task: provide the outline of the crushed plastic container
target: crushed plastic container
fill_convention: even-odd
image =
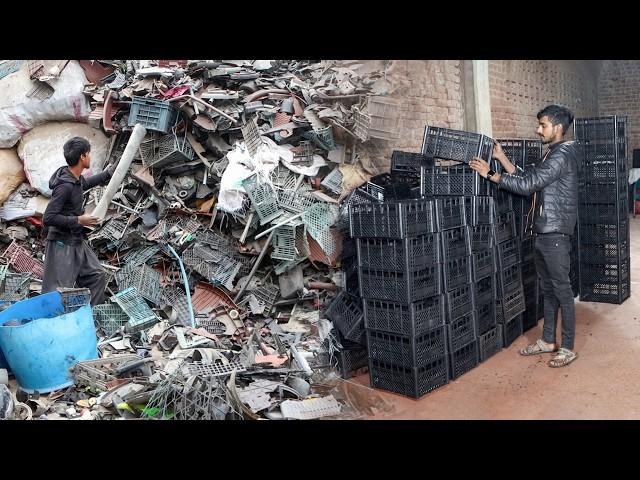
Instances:
[[[13,373],[21,389],[29,393],[46,393],[71,386],[74,382],[68,369],[78,362],[98,358],[96,334],[90,305],[85,305],[73,312],[65,314],[60,292],[52,292],[15,303],[0,313],[0,350]]]

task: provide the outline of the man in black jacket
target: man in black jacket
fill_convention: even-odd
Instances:
[[[90,167],[90,144],[85,138],[75,137],[64,143],[63,152],[68,166],[60,167],[51,177],[49,187],[52,191],[52,196],[44,214],[43,222],[47,236],[42,293],[53,291],[60,287],[70,287],[89,288],[91,292],[91,306],[103,303],[106,284],[106,273],[85,239],[84,228],[98,223],[98,219],[84,213],[83,202],[83,191],[109,181],[115,169],[115,163],[101,173],[86,178],[81,175],[82,171]]]
[[[544,298],[544,325],[542,339],[520,351],[521,355],[532,355],[558,351],[549,362],[550,367],[560,367],[572,362],[578,355],[573,351],[575,332],[575,311],[573,294],[569,278],[571,239],[577,221],[578,195],[577,147],[574,142],[563,141],[563,137],[573,121],[573,115],[567,108],[550,104],[537,114],[538,122],[537,133],[549,148],[539,164],[524,171],[510,162],[499,144],[495,143],[493,156],[501,163],[506,173],[495,173],[486,161],[475,157],[470,163],[470,167],[486,178],[496,183],[502,188],[523,196],[533,195],[533,231],[535,235],[536,270],[541,279]],[[562,311],[562,343],[560,349],[556,349],[556,328],[558,309]]]

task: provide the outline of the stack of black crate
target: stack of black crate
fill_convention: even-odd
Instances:
[[[451,379],[456,378],[499,351],[503,346],[502,326],[497,324],[496,311],[496,231],[506,219],[499,217],[495,208],[494,187],[468,167],[468,162],[475,156],[490,160],[493,142],[490,138],[480,134],[428,126],[425,131],[422,150],[425,155],[436,160],[435,166],[423,168],[423,195],[427,198],[434,197],[444,215],[451,215],[452,206],[463,206],[466,226],[450,220],[448,224],[441,225],[443,249],[443,271],[447,304],[446,318],[449,334]],[[458,269],[471,263],[465,278]]]
[[[370,382],[372,386],[417,398],[448,382],[446,331],[444,324],[444,297],[442,293],[440,243],[440,236],[436,229],[436,215],[435,202],[423,199],[406,200],[354,205],[350,206],[350,222],[351,236],[357,239],[359,284],[363,307],[369,359]]]
[[[628,175],[626,134],[627,126],[626,117],[614,116],[607,117],[576,119],[574,125],[574,137],[578,144],[582,154],[579,171],[579,214],[578,231],[580,247],[580,271],[579,280],[580,300],[585,301],[620,304],[630,296],[630,261],[627,181]]]
[[[533,196],[522,196],[502,190],[500,195],[508,195],[512,204],[517,235],[521,246],[521,266],[523,290],[525,308],[521,318],[523,332],[528,330],[537,325],[538,321],[543,315],[543,306],[542,291],[540,287],[535,265],[535,238],[532,233],[533,215]],[[542,141],[530,139],[515,139],[497,139],[506,155],[512,163],[524,171],[537,165],[542,159]],[[495,162],[495,167],[499,172],[503,171],[499,162]]]

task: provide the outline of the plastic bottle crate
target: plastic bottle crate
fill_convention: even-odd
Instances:
[[[446,344],[446,331],[445,326],[439,326],[418,336],[403,335],[367,329],[367,346],[370,359],[377,362],[411,368],[422,367],[435,357],[441,357],[447,353]]]
[[[343,285],[344,290],[348,293],[355,296],[359,295],[358,266],[356,257],[351,257],[341,262]]]
[[[522,318],[522,330],[523,334],[527,331],[536,326],[537,326],[539,319],[543,317],[538,315],[538,311],[535,307],[531,310],[527,310],[523,313]]]
[[[522,262],[533,261],[535,257],[535,237],[531,235],[532,236],[528,236],[522,237],[521,244],[521,252]]]
[[[463,257],[471,255],[471,240],[470,227],[464,226],[444,231],[440,233],[441,238],[442,252],[441,259],[445,260]]]
[[[523,289],[522,287],[510,293],[503,297],[498,297],[496,301],[496,319],[497,323],[503,323],[507,322],[525,311],[525,302]]]
[[[360,369],[368,366],[368,353],[366,348],[345,348],[345,349],[338,351],[336,355],[338,363],[338,369],[343,379],[347,379],[350,378]]]
[[[503,346],[502,331],[501,326],[496,326],[478,337],[479,355],[479,362],[483,362],[501,350]]]
[[[495,249],[491,248],[491,249],[479,251],[474,251],[472,254],[472,274],[473,282],[478,282],[479,280],[495,273]]]
[[[443,198],[439,198],[435,200],[436,208],[436,215],[438,230],[442,231],[467,225],[465,210],[465,202],[464,197],[460,196],[459,197]]]
[[[582,243],[580,246],[580,253],[583,264],[599,264],[607,262],[611,262],[615,263],[626,259],[630,257],[630,250],[628,241],[625,239],[617,242],[605,243]]]
[[[602,138],[606,139],[614,137],[618,134],[618,125],[622,125],[622,133],[624,130],[624,125],[626,122],[626,117],[613,115],[611,116],[593,117],[585,118],[576,118],[574,122],[574,136],[577,140]],[[620,122],[618,122],[618,119],[625,119]]]
[[[538,277],[534,259],[529,259],[531,260],[522,261],[520,265],[521,267],[521,272],[523,285],[528,284],[537,284],[537,279]]]
[[[359,281],[362,298],[373,298],[408,303],[439,294],[442,290],[441,273],[441,264],[437,264],[423,267],[417,270],[406,272],[395,272],[359,267]]]
[[[445,294],[446,298],[446,310],[447,314],[446,321],[449,323],[473,311],[474,307],[474,284],[468,284],[453,289]]]
[[[626,201],[624,202],[594,203],[580,203],[579,210],[580,221],[586,223],[601,223],[606,224],[610,223],[612,219],[626,219],[628,216]]]
[[[627,177],[625,173],[624,177],[615,180],[596,182],[590,179],[579,182],[579,197],[581,203],[610,203],[624,201],[628,193]]]
[[[418,335],[444,324],[445,318],[445,300],[443,295],[437,295],[422,300],[410,303],[401,303],[370,299],[363,299],[364,319],[366,329],[389,332],[404,335]]]
[[[586,280],[581,279],[580,286],[580,301],[596,302],[616,304],[622,304],[630,295],[630,279],[627,278],[618,282],[602,282]]]
[[[480,157],[489,162],[492,156],[493,146],[493,140],[489,137],[477,133],[448,129],[439,127],[427,126],[425,130],[422,149],[422,153],[430,157],[449,160],[461,161],[468,164],[473,157]]]
[[[497,215],[500,215],[513,210],[513,200],[512,202],[513,195],[511,192],[498,188],[493,192],[493,194],[495,211]]]
[[[437,232],[414,237],[401,239],[367,238],[357,238],[358,263],[362,267],[381,270],[404,271],[414,270],[422,266],[437,264],[440,260],[440,236]]]
[[[623,281],[629,278],[629,270],[630,258],[627,257],[619,262],[616,261],[596,263],[589,263],[581,262],[580,269],[580,273],[581,283],[590,282],[596,282],[615,283]]]
[[[443,262],[442,267],[443,280],[444,286],[443,285],[444,291],[448,292],[460,286],[470,283],[472,280],[472,256],[463,257],[450,259]]]
[[[525,143],[525,139],[506,139],[495,139],[501,146],[503,151],[512,164],[520,166],[524,163]]]
[[[509,266],[520,263],[520,241],[519,237],[515,237],[498,244],[496,248],[497,252],[498,265],[501,270]]]
[[[439,387],[448,383],[448,355],[444,355],[433,359],[427,364],[418,368],[408,368],[375,361],[370,359],[369,363],[370,387],[382,389],[414,398],[418,398],[431,391]]]
[[[521,269],[519,264],[515,264],[498,271],[496,275],[498,279],[497,286],[498,286],[497,291],[499,297],[502,297],[512,292],[522,285]]]
[[[391,163],[391,177],[395,182],[413,185],[421,183],[422,175],[422,168],[425,166],[433,166],[433,158],[428,157],[419,153],[406,152],[394,150],[392,154]]]
[[[496,216],[494,202],[494,198],[489,196],[465,196],[465,205],[467,225],[490,224],[494,223]]]
[[[509,347],[513,342],[516,339],[523,334],[522,325],[522,313],[509,321],[499,325],[502,331],[502,340],[503,342],[502,347],[505,348]]]
[[[603,243],[616,242],[622,239],[629,239],[629,223],[626,217],[618,222],[611,223],[611,219],[606,222],[600,223],[595,223],[583,221],[583,217],[581,214],[579,229],[579,243]]]
[[[173,108],[169,102],[157,100],[150,98],[133,96],[128,121],[128,126],[135,126],[137,123],[143,126],[148,130],[153,130],[167,133],[176,122],[179,113]]]
[[[474,283],[474,287],[473,291],[474,297],[474,304],[478,304],[488,302],[494,302],[496,298],[495,275],[488,275]]]
[[[61,296],[63,305],[66,313],[73,311],[82,306],[90,303],[91,297],[91,291],[87,288],[65,288],[61,287],[57,289]]]
[[[465,345],[456,350],[449,355],[449,376],[451,380],[458,378],[478,365],[478,343],[476,338]]]
[[[349,258],[357,258],[357,239],[353,239],[348,236],[343,237],[341,259],[343,260]]]
[[[498,215],[496,224],[495,225],[495,239],[497,243],[501,243],[512,238],[516,237],[515,223],[514,216],[513,212],[506,212]]]
[[[350,229],[351,237],[370,237],[403,238],[428,233],[433,233],[435,225],[435,214],[433,200],[411,200],[409,201],[389,202],[370,204],[351,205],[349,209]]]
[[[488,195],[492,192],[492,188],[489,182],[479,176],[479,174],[465,165],[457,166],[444,166],[424,167],[422,179],[422,194],[425,196],[444,196],[467,195],[471,196],[478,195]]]
[[[494,245],[494,229],[493,225],[477,225],[472,227],[471,228],[471,237],[472,251],[479,251],[491,249]]]
[[[403,200],[412,199],[416,199],[421,197],[420,187],[413,187],[407,184],[399,183],[393,183],[384,186],[384,196],[386,200],[391,201]]]
[[[497,325],[495,313],[495,301],[494,299],[480,303],[476,302],[476,336],[482,335],[482,334]]]
[[[447,324],[447,342],[448,352],[453,352],[472,341],[476,338],[475,311],[472,310],[459,317]]]
[[[350,295],[342,290],[334,299],[326,310],[325,314],[334,324],[339,331],[346,339],[359,343],[363,343],[363,339],[364,326],[362,306],[360,298]]]
[[[337,228],[343,231],[349,231],[350,227],[350,221],[349,212],[351,204],[352,205],[368,203],[378,203],[379,199],[359,188],[358,188],[351,192],[348,196],[340,205],[339,214],[339,218],[336,224]],[[298,201],[297,203],[298,207],[303,207],[302,211],[309,207],[304,206],[305,201]],[[280,205],[285,209],[290,210],[285,202]],[[315,201],[313,196],[309,195],[307,198],[311,201]]]

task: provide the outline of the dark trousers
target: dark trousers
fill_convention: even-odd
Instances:
[[[89,288],[91,292],[91,305],[95,306],[104,302],[105,292],[107,281],[107,276],[96,255],[84,240],[80,243],[74,244],[59,241],[47,240],[45,248],[44,276],[42,289],[43,293],[54,291],[59,287],[76,288]]]
[[[555,233],[551,234],[537,234],[535,241],[535,260],[537,272],[540,278],[544,299],[544,315],[543,340],[548,343],[555,343],[558,310],[561,309],[562,315],[562,347],[572,350],[574,345],[575,331],[575,312],[574,299],[569,277],[570,267],[571,237],[567,235]]]

